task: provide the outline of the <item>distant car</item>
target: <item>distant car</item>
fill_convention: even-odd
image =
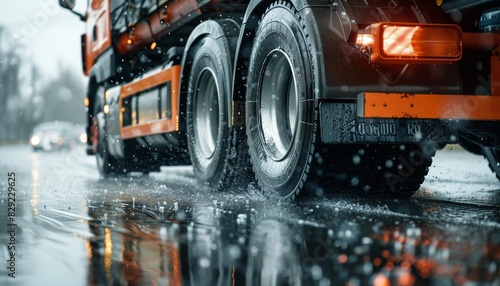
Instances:
[[[86,138],[84,129],[70,122],[60,121],[54,121],[52,122],[47,122],[37,125],[34,129],[30,139],[30,143],[34,151],[42,150],[47,151],[69,149],[73,148],[79,144],[86,142]]]

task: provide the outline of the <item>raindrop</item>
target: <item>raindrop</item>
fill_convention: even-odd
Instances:
[[[328,231],[328,235],[331,239],[334,235],[334,231],[331,229],[329,229]],[[338,210],[337,208],[336,210]]]
[[[166,227],[162,226],[160,229],[160,238],[162,242],[166,242],[167,235],[167,231]]]
[[[322,278],[323,275],[321,267],[320,267],[317,265],[313,265],[310,270],[311,272],[311,274],[314,280],[318,280]]]
[[[361,157],[359,155],[355,155],[352,157],[352,161],[354,165],[359,165],[361,161]]]
[[[174,202],[174,211],[178,211],[178,202]]]
[[[204,268],[208,268],[210,266],[210,262],[208,258],[204,257],[199,259],[199,263],[200,267]]]
[[[131,198],[133,199],[132,206],[132,208],[135,208],[135,197]]]
[[[394,164],[394,162],[390,159],[388,159],[385,163],[386,168],[392,168]]]
[[[345,237],[351,237],[352,235],[352,234],[351,230],[346,230],[345,233]]]
[[[229,255],[231,259],[238,259],[240,257],[241,253],[241,251],[239,247],[235,245],[232,245],[228,247],[228,249]]]
[[[330,279],[326,278],[322,278],[319,282],[319,286],[331,286],[331,284]]]
[[[256,246],[252,246],[250,249],[250,251],[252,255],[252,256],[256,256],[258,253],[258,248]]]
[[[356,186],[359,184],[359,179],[357,177],[353,177],[351,180],[351,186],[355,187]]]
[[[246,224],[247,215],[245,214],[238,214],[237,219],[237,224]]]
[[[315,191],[317,196],[323,196],[323,192],[324,193],[322,188],[317,188]]]

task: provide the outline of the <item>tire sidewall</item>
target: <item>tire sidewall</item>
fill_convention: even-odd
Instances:
[[[103,126],[104,122],[101,120],[99,120],[99,114],[103,112],[103,105],[100,98],[99,93],[103,92],[103,88],[99,87],[96,92],[96,101],[94,104],[94,111],[93,116],[97,122],[98,142],[97,150],[95,155],[96,157],[96,161],[99,172],[101,175],[106,176],[110,173],[109,158],[109,152],[107,149],[107,143],[105,137],[105,126]]]
[[[219,182],[223,169],[224,163],[227,159],[226,155],[228,146],[228,126],[226,110],[228,109],[227,81],[226,76],[229,73],[223,68],[230,65],[226,56],[222,52],[219,42],[211,37],[205,37],[194,47],[192,55],[192,64],[188,81],[187,106],[187,130],[188,146],[193,167],[196,174],[201,180],[206,182],[213,187]],[[196,83],[201,72],[208,67],[213,71],[218,90],[219,128],[218,128],[214,154],[211,158],[205,158],[201,154],[197,140],[201,140],[196,136],[194,120],[194,108],[196,108],[196,96],[204,95],[201,93],[195,93]]]
[[[300,24],[296,17],[290,9],[282,6],[278,6],[270,9],[263,18],[258,29],[250,61],[247,91],[247,133],[250,155],[256,176],[261,188],[270,195],[285,198],[290,196],[301,187],[306,178],[314,141],[314,104],[312,99],[313,93],[313,74],[311,70],[311,62],[308,49],[306,45],[307,41],[300,28]],[[261,96],[266,96],[265,91],[260,92],[268,56],[274,50],[278,50],[286,55],[291,63],[291,69],[295,75],[296,89],[298,96],[298,110],[297,117],[298,123],[290,151],[281,160],[275,160],[266,153],[263,141],[260,118],[260,104]]]

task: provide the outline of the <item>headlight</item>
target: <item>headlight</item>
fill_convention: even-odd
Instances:
[[[34,136],[30,139],[30,143],[33,145],[38,145],[40,142],[40,138],[38,136]]]
[[[82,143],[86,143],[87,141],[87,135],[88,134],[84,133],[80,135],[80,140]]]

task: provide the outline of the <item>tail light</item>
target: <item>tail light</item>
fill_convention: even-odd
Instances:
[[[456,25],[426,24],[384,23],[378,23],[370,26],[363,32],[358,35],[357,44],[364,47],[370,54],[371,62],[379,64],[404,63],[450,63],[458,61],[462,55],[462,33],[460,28]]]

